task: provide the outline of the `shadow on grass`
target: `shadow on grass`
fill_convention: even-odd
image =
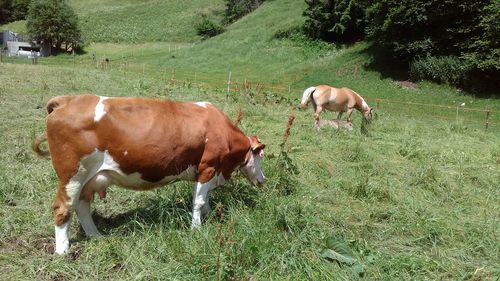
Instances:
[[[382,48],[371,43],[368,47],[360,51],[361,54],[365,54],[369,55],[371,59],[369,63],[365,64],[365,69],[378,72],[380,73],[380,78],[384,79],[386,78],[390,78],[397,81],[405,81],[410,79],[408,72],[408,64],[401,60],[394,58],[387,49]]]
[[[94,211],[92,216],[95,223],[100,232],[104,235],[117,231],[123,234],[132,232],[136,229],[138,225],[155,226],[161,225],[169,228],[178,229],[186,229],[191,227],[192,211],[192,200],[191,189],[186,187],[177,187],[177,190],[172,193],[156,196],[150,196],[145,202],[143,207],[139,207],[123,213],[106,215]],[[209,201],[212,209],[208,216],[211,216],[215,211],[215,206],[220,203],[223,204],[225,212],[231,206],[234,208],[255,208],[263,192],[258,188],[251,186],[243,179],[235,179],[221,186],[210,192],[210,197]],[[85,234],[80,225],[78,233],[78,240],[85,238]]]

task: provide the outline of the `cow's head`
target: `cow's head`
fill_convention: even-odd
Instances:
[[[261,143],[259,139],[255,136],[251,136],[253,137],[249,137],[250,143],[250,148],[245,158],[245,162],[240,166],[240,170],[252,184],[256,185],[260,185],[265,181],[265,177],[262,171],[261,167],[261,163],[260,163],[264,153],[265,144]]]

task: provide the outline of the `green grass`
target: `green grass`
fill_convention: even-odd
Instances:
[[[223,91],[198,89],[189,85],[182,87],[167,85],[162,78],[129,74],[126,78],[121,72],[65,67],[1,64],[0,82],[2,127],[0,186],[0,267],[9,280],[130,279],[179,279],[186,280],[209,279],[325,279],[348,280],[358,278],[353,268],[331,262],[319,257],[328,237],[334,236],[344,238],[364,268],[366,279],[494,279],[498,274],[498,246],[500,155],[500,138],[496,132],[463,127],[443,121],[428,122],[381,111],[377,120],[365,131],[361,129],[360,113],[355,114],[355,130],[351,132],[324,129],[318,132],[313,129],[311,111],[298,111],[261,93],[230,95],[228,99]],[[212,204],[223,203],[224,220],[212,212],[199,231],[190,231],[191,183],[179,183],[150,192],[133,192],[111,187],[106,204],[99,201],[95,204],[95,220],[106,237],[100,240],[86,239],[74,219],[71,252],[67,257],[53,257],[53,230],[50,205],[55,193],[56,179],[49,160],[36,158],[29,148],[32,137],[44,130],[45,102],[52,96],[87,91],[110,96],[142,96],[165,97],[181,100],[209,100],[234,118],[240,105],[246,110],[241,127],[248,134],[257,134],[268,145],[263,165],[269,182],[260,189],[249,186],[239,175],[211,194]],[[292,112],[298,115],[285,148],[300,174],[292,175],[280,156],[280,146],[287,116]]]
[[[193,42],[199,40],[194,28],[194,23],[202,13],[212,15],[220,18],[220,13],[224,7],[224,0],[196,0],[168,1],[158,0],[138,1],[134,0],[120,1],[115,0],[97,1],[91,0],[89,1],[70,1],[78,14],[84,39],[87,42],[119,42],[136,43],[156,41],[181,42]]]
[[[293,32],[302,22],[303,1],[280,0],[268,1],[253,13],[232,24],[223,35],[199,42],[189,21],[196,17],[195,7],[204,7],[202,11],[218,17],[224,1],[92,1],[71,1],[84,24],[84,35],[96,37],[81,56],[62,55],[41,59],[38,65],[29,65],[26,58],[6,58],[0,65],[0,107],[2,140],[0,144],[0,270],[7,280],[138,279],[165,279],[350,280],[359,278],[355,268],[326,260],[320,256],[332,236],[345,241],[365,270],[364,279],[381,280],[495,280],[500,274],[497,266],[500,250],[498,245],[500,166],[500,101],[493,99],[481,99],[444,85],[422,82],[413,90],[400,89],[393,80],[370,67],[373,63],[366,43],[337,48],[306,40]],[[57,179],[48,160],[36,158],[29,148],[32,138],[44,130],[45,104],[50,97],[81,92],[110,96],[148,96],[194,101],[211,101],[234,119],[240,106],[246,111],[240,128],[249,135],[256,134],[267,144],[264,168],[268,181],[262,189],[249,186],[239,175],[211,194],[212,206],[223,203],[224,220],[213,211],[199,231],[190,231],[191,183],[178,183],[150,192],[131,192],[115,187],[110,188],[107,202],[95,202],[95,221],[106,237],[101,240],[87,239],[73,219],[71,253],[66,257],[53,257],[53,232],[51,202],[54,198]],[[349,132],[325,128],[317,133],[312,127],[312,111],[296,111],[303,89],[314,84],[328,84],[353,88],[368,99],[369,104],[376,107],[379,116],[372,125],[362,126],[359,113],[354,113],[355,131]],[[282,154],[279,146],[289,113],[297,114],[285,149],[291,161]],[[494,109],[489,130],[484,130],[485,112],[466,111],[470,109]],[[444,105],[440,108],[390,103],[384,100]],[[236,91],[245,78],[251,81],[250,92]],[[104,58],[112,60],[107,70],[98,68],[98,61]],[[231,94],[225,92],[229,70],[232,74]],[[280,85],[279,91],[271,91],[269,85]],[[322,118],[332,118],[332,113],[323,113]],[[300,173],[292,174],[294,164]],[[170,81],[174,68],[176,80]]]

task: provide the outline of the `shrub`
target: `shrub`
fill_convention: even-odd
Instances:
[[[223,25],[214,21],[210,19],[205,15],[202,15],[202,17],[200,21],[196,23],[195,27],[198,35],[202,36],[204,39],[208,38],[213,37],[225,31],[225,29]]]
[[[227,0],[226,6],[225,19],[226,23],[231,23],[237,20],[258,8],[265,0]]]
[[[446,83],[456,85],[462,82],[467,72],[464,62],[457,57],[453,56],[446,56],[440,57],[428,56],[426,57],[417,59],[410,64],[410,76],[415,80],[421,80],[426,79],[442,83]]]

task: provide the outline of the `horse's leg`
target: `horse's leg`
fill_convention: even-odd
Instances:
[[[315,111],[314,116],[314,127],[318,130],[320,129],[319,124],[319,118],[320,120],[319,116],[323,108],[321,108],[323,107],[318,105]]]
[[[337,116],[337,119],[340,120],[344,112],[342,111],[340,111]]]
[[[353,121],[351,119],[351,115],[353,111],[354,108],[353,107],[349,107],[347,111],[347,121],[349,122]]]

